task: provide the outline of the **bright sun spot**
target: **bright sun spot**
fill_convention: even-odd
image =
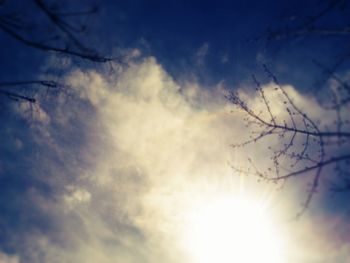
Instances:
[[[187,231],[187,248],[195,263],[283,263],[283,243],[278,233],[276,225],[272,223],[263,207],[254,202],[247,200],[228,198],[226,197],[211,201],[203,205],[192,211],[190,221],[189,228]]]

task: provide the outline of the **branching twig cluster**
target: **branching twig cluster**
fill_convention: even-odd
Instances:
[[[349,45],[341,45],[341,43],[348,43],[350,39],[350,25],[348,17],[349,7],[349,0],[327,0],[314,6],[306,16],[299,13],[288,16],[286,21],[273,28],[268,30],[258,39],[283,43],[297,39],[309,40],[312,44],[312,49],[316,42],[325,41],[330,45],[337,47],[332,54],[332,58],[322,61],[322,56],[312,60],[313,64],[321,71],[325,79],[316,82],[317,89],[311,89],[316,93],[324,112],[332,116],[328,123],[324,123],[323,117],[311,117],[309,109],[301,108],[293,101],[293,97],[280,84],[277,79],[268,67],[264,64],[264,71],[273,84],[274,88],[273,94],[281,97],[284,112],[276,114],[273,110],[273,105],[277,101],[270,101],[265,86],[262,86],[253,75],[254,84],[264,109],[259,111],[253,108],[236,92],[232,92],[227,98],[241,110],[245,113],[246,126],[252,131],[251,137],[245,141],[232,146],[237,147],[244,147],[264,140],[269,142],[268,150],[272,165],[266,169],[256,165],[250,158],[251,166],[250,170],[240,172],[251,173],[264,179],[275,182],[285,182],[288,178],[306,176],[311,177],[311,182],[303,208],[300,212],[300,216],[309,205],[319,186],[321,178],[326,177],[332,191],[339,192],[350,191],[350,79],[348,75],[350,56]],[[312,38],[316,36],[316,40]]]
[[[281,28],[273,29],[269,29],[266,35],[267,39],[272,40],[276,40],[306,36],[315,35],[331,36],[334,35],[350,35],[350,25],[348,24],[344,26],[335,25],[329,26],[323,26],[320,22],[324,18],[338,10],[342,10],[348,4],[348,0],[330,0],[324,2],[328,3],[314,14],[304,17],[300,17],[297,19],[292,19],[297,22],[292,25],[287,25]]]
[[[0,82],[0,95],[4,95],[13,100],[20,102],[36,103],[35,93],[33,86],[40,88],[44,88],[46,92],[53,91],[63,91],[68,88],[67,86],[58,82],[50,80],[31,80],[27,81],[23,81],[5,82]],[[27,85],[31,87],[31,89],[26,89]]]
[[[17,13],[15,14],[0,14],[0,29],[5,33],[16,40],[30,47],[44,51],[50,51],[86,59],[95,62],[107,62],[113,59],[100,54],[92,48],[89,47],[78,38],[80,34],[84,33],[86,26],[85,24],[77,25],[72,23],[69,19],[73,16],[84,16],[96,13],[98,8],[94,7],[86,11],[70,12],[66,12],[52,8],[42,0],[33,0],[39,11],[47,17],[50,27],[51,25],[54,29],[49,35],[43,26],[38,26],[35,22],[32,17],[30,21],[23,19],[21,15]],[[43,21],[38,22],[43,23]]]
[[[101,63],[107,62],[118,59],[105,56],[90,47],[82,39],[82,35],[86,30],[86,24],[82,21],[86,16],[94,14],[99,10],[94,6],[82,11],[66,11],[65,8],[57,8],[56,2],[52,2],[41,0],[32,0],[34,4],[32,8],[38,15],[31,15],[27,20],[23,11],[14,12],[6,11],[7,2],[1,3],[2,8],[0,14],[0,31],[11,37],[17,41],[29,47],[42,51],[55,53]],[[63,86],[55,81],[49,80],[29,80],[31,81],[14,80],[0,83],[0,94],[16,101],[35,103],[36,101],[32,93],[38,87],[42,87],[52,90],[62,90]],[[38,16],[43,19],[37,19]]]
[[[271,166],[265,170],[256,167],[251,158],[249,160],[253,169],[243,171],[239,170],[240,172],[253,174],[267,180],[275,182],[284,181],[292,177],[296,177],[304,175],[312,176],[312,181],[301,214],[307,208],[318,188],[321,176],[327,173],[326,167],[334,167],[339,180],[333,180],[332,189],[340,191],[350,190],[350,153],[349,149],[350,145],[350,135],[349,126],[344,124],[349,122],[350,116],[344,116],[343,113],[350,109],[350,94],[342,100],[332,100],[332,106],[329,110],[334,112],[338,117],[331,127],[324,127],[318,120],[314,120],[302,109],[296,104],[288,93],[280,84],[277,79],[271,72],[268,67],[264,64],[264,71],[272,81],[273,87],[273,93],[277,93],[283,101],[284,110],[284,114],[276,114],[273,110],[273,106],[276,101],[270,101],[264,86],[261,85],[253,75],[253,80],[261,102],[265,109],[258,111],[251,106],[236,92],[231,92],[227,97],[229,100],[245,113],[246,126],[253,132],[248,140],[233,145],[233,147],[243,147],[270,138],[274,139],[278,141],[276,148],[269,146],[268,149],[271,161]],[[346,89],[348,84],[344,82],[341,88]]]

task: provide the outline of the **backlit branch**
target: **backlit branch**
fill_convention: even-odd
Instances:
[[[258,112],[255,108],[251,107],[248,102],[241,98],[240,94],[236,92],[232,92],[227,95],[227,99],[237,106],[245,115],[246,126],[251,132],[250,138],[244,141],[231,145],[234,147],[245,147],[249,145],[261,142],[266,139],[272,139],[274,145],[278,142],[276,147],[268,146],[267,149],[270,152],[269,157],[271,164],[266,170],[259,168],[249,157],[250,168],[246,170],[238,169],[234,169],[241,173],[252,174],[262,179],[274,182],[283,182],[293,177],[306,176],[311,177],[311,183],[302,210],[299,215],[301,215],[309,205],[312,200],[313,195],[317,192],[321,177],[326,174],[325,170],[333,166],[340,165],[347,168],[345,170],[350,168],[350,154],[347,146],[350,142],[350,133],[347,126],[337,123],[345,121],[340,118],[342,108],[333,109],[337,117],[332,129],[322,126],[318,121],[313,119],[293,101],[293,99],[281,85],[266,65],[263,66],[265,72],[272,81],[273,85],[273,90],[265,91],[266,88],[260,84],[253,75],[253,80],[258,95],[265,109]],[[273,110],[273,103],[268,97],[273,93],[277,93],[283,102],[285,113],[276,115]],[[344,182],[342,188],[347,188],[350,181],[350,176],[342,181]]]
[[[0,82],[0,95],[7,96],[7,97],[16,101],[23,101],[31,103],[35,103],[37,101],[36,100],[33,96],[25,95],[25,93],[28,93],[28,89],[32,91],[33,86],[36,86],[46,88],[46,90],[51,89],[61,90],[69,88],[65,85],[55,81],[49,80],[29,80],[27,81],[2,82]]]
[[[30,47],[43,51],[50,51],[96,62],[102,62],[102,63],[114,60],[118,60],[118,58],[112,58],[104,56],[90,47],[81,40],[77,34],[84,32],[86,25],[78,26],[71,23],[67,20],[67,17],[74,16],[83,16],[94,13],[98,10],[93,7],[90,11],[76,12],[64,12],[64,10],[55,11],[49,8],[45,1],[41,0],[33,0],[40,11],[47,17],[49,21],[54,27],[53,33],[48,34],[44,32],[45,27],[41,24],[48,25],[42,21],[35,21],[34,17],[32,21],[23,21],[20,19],[18,14],[0,14],[0,29],[9,36],[18,41]],[[42,37],[42,35],[45,35],[47,41],[37,40],[38,36]],[[54,44],[48,44],[51,38],[55,39]],[[35,22],[40,23],[40,26],[37,25],[33,26]],[[28,33],[34,33],[33,37]]]

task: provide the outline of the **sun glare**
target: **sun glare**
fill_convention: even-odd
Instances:
[[[250,200],[229,198],[225,197],[211,201],[193,211],[190,221],[191,221],[187,235],[187,247],[192,258],[195,263],[277,263],[284,263],[282,259],[283,255],[283,244],[282,240],[278,234],[277,227],[272,223],[263,207],[257,203]]]

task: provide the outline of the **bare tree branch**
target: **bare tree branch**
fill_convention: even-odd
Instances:
[[[0,15],[0,29],[8,35],[20,42],[30,47],[43,51],[50,51],[67,55],[84,59],[90,60],[90,61],[103,63],[114,60],[120,60],[117,58],[112,58],[104,56],[89,47],[78,38],[75,33],[76,29],[73,25],[65,20],[66,15],[87,15],[85,14],[96,12],[98,8],[93,8],[89,11],[77,12],[59,12],[53,11],[47,6],[43,0],[33,0],[36,5],[39,9],[49,20],[57,31],[63,34],[63,36],[55,35],[55,38],[58,38],[56,46],[40,41],[38,41],[33,38],[26,36],[22,33],[20,31],[26,28],[26,22],[18,20],[16,15]],[[62,44],[58,45],[59,39]],[[36,33],[41,34],[41,31]]]
[[[235,92],[231,92],[225,97],[245,113],[246,126],[251,130],[251,135],[249,139],[232,145],[234,147],[244,147],[250,144],[257,143],[267,137],[272,137],[279,141],[277,149],[273,149],[269,145],[271,165],[267,170],[262,169],[255,164],[251,158],[249,158],[250,165],[254,170],[249,169],[245,170],[235,168],[235,171],[246,174],[252,174],[265,180],[274,182],[285,181],[293,177],[306,176],[312,176],[312,181],[302,208],[298,216],[301,216],[312,201],[313,196],[317,191],[320,180],[326,168],[331,166],[343,164],[349,169],[350,163],[350,154],[348,149],[345,145],[350,144],[350,133],[343,123],[340,106],[335,109],[336,117],[335,125],[333,130],[321,126],[306,113],[295,104],[292,98],[287,92],[279,83],[277,79],[267,66],[263,65],[264,71],[272,81],[275,89],[268,91],[281,94],[285,107],[285,114],[290,120],[281,120],[279,115],[274,114],[270,100],[269,102],[268,94],[264,91],[265,87],[260,84],[253,75],[253,81],[258,95],[265,109],[265,118],[261,113],[250,107],[246,101],[242,99],[239,93]],[[346,182],[350,182],[350,175],[346,174],[347,178],[343,179]],[[336,156],[335,151],[344,153],[341,155]],[[285,162],[289,167],[285,167]],[[345,188],[349,185],[346,183]]]

